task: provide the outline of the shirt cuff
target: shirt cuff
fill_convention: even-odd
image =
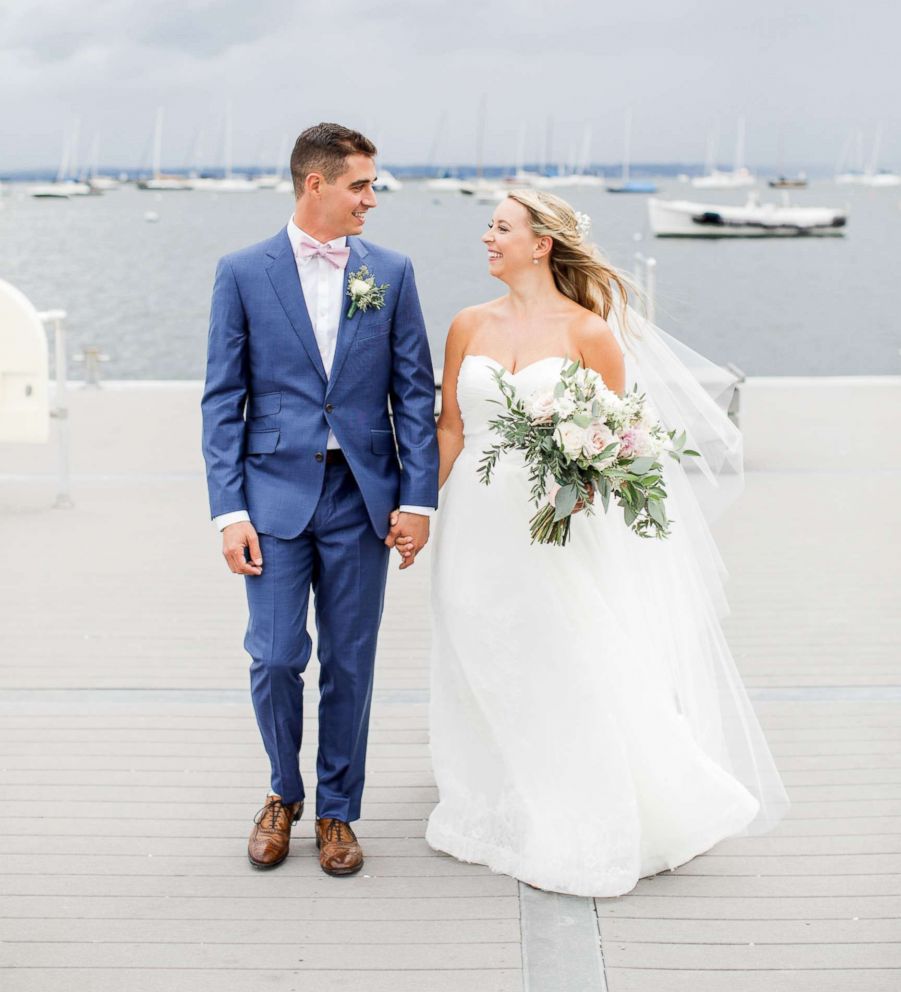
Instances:
[[[430,518],[436,513],[435,508],[411,505],[402,505],[398,508],[400,512],[406,512],[425,516]]]
[[[247,511],[241,510],[231,512],[214,517],[212,521],[220,532],[228,525],[239,522],[250,521],[250,517]]]

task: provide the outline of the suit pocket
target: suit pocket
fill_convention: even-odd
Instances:
[[[374,320],[366,323],[360,329],[356,340],[359,342],[381,337],[390,333],[391,327],[391,322],[389,317],[378,321]]]
[[[251,418],[273,415],[280,411],[281,401],[281,392],[271,392],[252,396],[249,402],[248,414]]]
[[[250,454],[271,453],[276,450],[280,432],[279,430],[266,430],[262,431],[250,431],[246,433],[245,454]]]
[[[381,455],[396,454],[395,442],[392,430],[379,430],[373,429],[371,432],[371,449],[373,453]]]

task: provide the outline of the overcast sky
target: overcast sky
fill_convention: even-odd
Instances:
[[[191,164],[197,145],[204,163],[222,162],[224,107],[232,105],[235,163],[273,161],[281,142],[316,120],[336,120],[365,130],[380,144],[382,162],[425,163],[434,151],[439,162],[475,161],[479,102],[486,99],[485,162],[513,162],[523,127],[527,160],[542,159],[549,130],[555,160],[572,158],[590,124],[592,160],[611,163],[620,159],[625,108],[633,107],[633,161],[703,161],[708,131],[718,127],[720,160],[732,161],[737,117],[747,118],[747,159],[751,165],[777,163],[781,139],[786,167],[833,166],[851,129],[863,128],[868,152],[877,123],[884,124],[881,165],[901,169],[900,5],[891,2],[814,0],[659,0],[611,3],[606,0],[386,0],[380,4],[333,0],[288,3],[275,0],[144,0],[0,0],[0,171],[57,165],[65,129],[79,117],[82,160],[98,137],[101,163],[124,167],[148,165],[155,108],[165,107],[163,163],[175,167]]]

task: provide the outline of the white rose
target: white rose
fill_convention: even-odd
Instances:
[[[553,401],[553,410],[560,418],[565,419],[569,417],[575,412],[576,406],[575,401],[567,394],[565,393]]]
[[[353,297],[357,298],[365,296],[371,289],[369,282],[361,279],[352,279],[349,285],[350,292]]]
[[[572,423],[563,423],[558,425],[555,432],[555,439],[567,457],[574,460],[582,454],[585,437],[585,430]]]
[[[532,422],[546,422],[550,420],[554,412],[554,399],[553,392],[549,391],[536,391],[528,397],[524,404],[527,414]]]
[[[587,457],[592,458],[598,455],[610,444],[616,440],[612,432],[602,422],[594,422],[586,429],[583,444],[583,452]]]

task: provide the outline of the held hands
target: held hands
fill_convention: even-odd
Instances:
[[[257,532],[249,521],[241,521],[227,526],[222,530],[223,542],[223,555],[230,570],[236,574],[260,576],[262,572],[263,561]]]
[[[391,514],[389,520],[390,528],[389,533],[385,540],[386,545],[397,549],[403,560],[399,567],[402,570],[414,564],[416,554],[424,547],[428,540],[430,520],[427,516],[395,510]]]

